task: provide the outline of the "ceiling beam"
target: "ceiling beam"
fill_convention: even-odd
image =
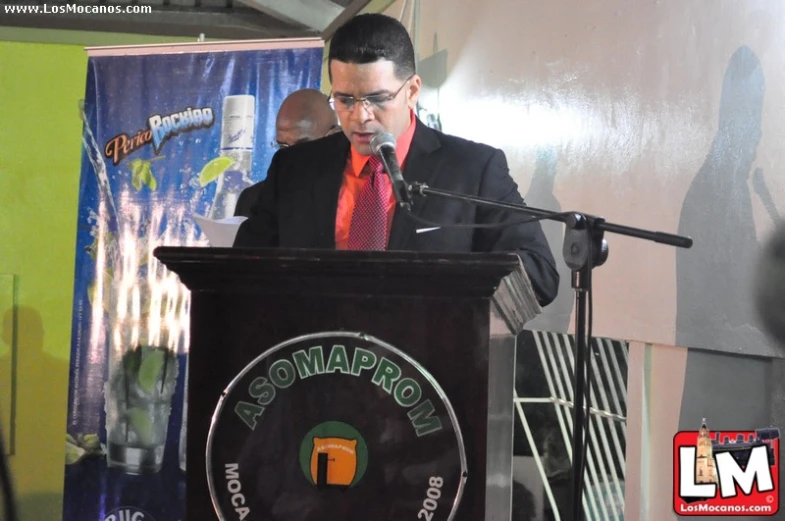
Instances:
[[[382,12],[396,1],[394,0],[351,0],[340,15],[332,21],[330,25],[322,31],[321,35],[323,40],[326,42],[330,39],[338,28],[352,18],[361,12]]]
[[[299,23],[320,32],[329,26],[344,10],[341,6],[328,0],[239,0],[244,4],[252,7],[270,16],[288,23]]]
[[[298,24],[293,26],[272,18],[253,9],[236,7],[232,10],[220,8],[202,8],[197,11],[192,8],[153,6],[153,14],[91,14],[87,15],[71,14],[60,14],[53,16],[48,14],[32,15],[4,14],[0,21],[0,26],[84,31],[117,32],[161,36],[197,38],[202,34],[211,39],[255,39],[309,37],[318,36],[318,32]]]

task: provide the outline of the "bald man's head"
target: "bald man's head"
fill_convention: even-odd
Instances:
[[[289,95],[283,102],[278,112],[276,120],[276,140],[279,145],[289,146],[302,142],[317,139],[327,135],[338,128],[338,122],[335,113],[330,106],[328,97],[317,89],[301,89]]]

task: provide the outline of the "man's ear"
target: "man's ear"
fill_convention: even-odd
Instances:
[[[409,85],[407,89],[407,102],[410,109],[415,109],[419,96],[422,84],[421,78],[415,73],[409,81]]]

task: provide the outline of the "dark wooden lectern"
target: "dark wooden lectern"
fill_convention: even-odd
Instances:
[[[192,291],[187,434],[187,521],[218,521],[209,491],[206,449],[216,408],[226,390],[246,367],[271,348],[304,335],[340,331],[364,333],[403,352],[429,372],[451,403],[465,450],[465,479],[455,521],[510,520],[515,346],[516,335],[540,310],[519,258],[511,254],[449,254],[160,247],[154,253]],[[407,485],[408,469],[393,477],[380,471],[385,461],[429,456],[409,454],[403,441],[386,426],[383,410],[369,406],[362,415],[368,447],[366,479],[354,490],[367,490],[368,508],[378,508],[365,517],[350,505],[339,511],[302,515],[290,514],[264,515],[252,508],[246,519],[345,521],[356,520],[447,519],[454,500],[434,513],[437,494],[425,485],[417,497],[426,515],[410,514],[400,504],[394,512],[384,513],[379,501],[395,501],[397,489],[378,490],[372,481],[378,478]],[[332,494],[345,506],[350,489],[330,490],[320,460],[312,460],[313,478],[308,477],[308,448],[302,462],[288,463],[271,483],[228,482],[231,471],[216,481],[218,488],[235,494],[236,504],[249,505],[255,493],[282,494],[280,482],[302,483],[318,502]],[[272,364],[271,379],[279,381],[275,400],[288,404],[286,419],[319,413],[333,405],[317,396],[299,397],[286,370],[295,366],[286,361]],[[250,387],[255,415],[276,438],[280,454],[286,453],[286,433],[292,433],[291,442],[299,447],[303,434],[288,424],[277,426],[281,417],[259,412],[259,404],[271,405],[260,389],[267,380],[258,377]],[[370,439],[378,426],[377,441],[389,438],[403,448],[399,458]],[[400,406],[416,391],[396,388],[394,393]],[[393,395],[379,379],[377,401]],[[309,382],[329,381],[316,373],[312,364]],[[271,446],[262,439],[247,455],[257,456],[255,448]],[[412,424],[425,420],[409,411]],[[340,365],[330,356],[327,371]],[[366,398],[359,392],[346,403]],[[230,511],[226,519],[240,519],[240,515]],[[310,499],[303,498],[302,509],[308,508]]]

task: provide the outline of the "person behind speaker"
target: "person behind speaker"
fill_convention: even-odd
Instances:
[[[396,140],[395,155],[407,183],[422,182],[435,188],[515,203],[523,202],[509,171],[504,153],[499,149],[438,132],[420,122],[414,112],[422,84],[416,72],[413,45],[405,27],[395,19],[378,13],[354,16],[335,32],[330,44],[328,64],[332,88],[331,102],[338,116],[343,132],[276,152],[249,219],[239,227],[234,246],[328,249],[377,249],[434,252],[515,252],[521,257],[541,306],[552,302],[557,293],[559,278],[553,257],[539,222],[487,228],[449,227],[453,224],[495,224],[524,219],[525,215],[434,197],[416,200],[412,212],[419,218],[444,225],[418,232],[418,228],[428,228],[397,207],[389,177],[379,173],[370,145],[375,133],[389,132]]]
[[[272,145],[279,149],[320,138],[340,130],[335,112],[330,105],[328,97],[317,89],[300,89],[288,95],[281,104],[276,119],[276,139]],[[234,215],[248,217],[251,213],[251,208],[258,195],[262,185],[263,181],[244,189],[239,196]]]

